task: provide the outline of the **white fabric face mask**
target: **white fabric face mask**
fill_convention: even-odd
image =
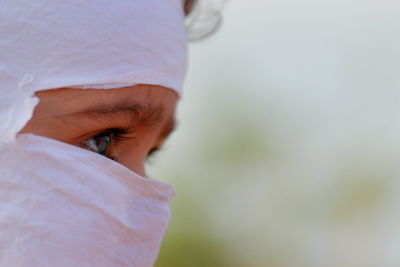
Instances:
[[[170,214],[168,203],[174,192],[171,186],[155,180],[139,176],[123,166],[97,154],[54,140],[29,134],[19,136],[13,144],[0,144],[0,266],[60,267],[85,266],[127,266],[144,267],[153,266]]]

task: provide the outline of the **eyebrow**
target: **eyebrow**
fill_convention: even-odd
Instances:
[[[143,123],[147,126],[152,127],[161,122],[164,118],[164,108],[161,106],[140,103],[127,99],[120,99],[116,101],[111,99],[111,101],[93,104],[83,109],[73,113],[67,114],[61,117],[69,116],[67,117],[85,117],[91,120],[95,120],[100,124],[109,124],[111,121],[124,120],[127,125],[126,120],[129,120],[130,128],[133,128],[137,124]],[[159,137],[165,140],[176,128],[176,122],[173,116],[168,118],[161,129]]]
[[[95,117],[101,118],[103,116],[117,116],[125,113],[124,116],[129,115],[131,119],[138,121],[145,122],[150,125],[157,123],[162,119],[164,110],[162,106],[146,105],[126,99],[121,99],[117,101],[110,100],[112,101],[93,104],[77,112],[69,114],[75,116],[88,116],[92,118]]]
[[[141,117],[139,118],[148,117],[160,117],[163,110],[162,107],[148,105],[144,105],[140,103],[127,100],[120,100],[118,101],[110,101],[105,103],[97,104],[89,105],[91,106],[72,114],[75,115],[95,115],[93,114],[104,115],[110,113],[125,111],[130,111],[134,117]]]

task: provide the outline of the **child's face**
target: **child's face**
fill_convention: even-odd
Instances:
[[[119,162],[142,176],[146,176],[144,167],[145,161],[149,154],[160,147],[174,127],[174,115],[178,96],[174,91],[160,86],[150,85],[139,85],[115,89],[83,89],[65,88],[41,91],[36,93],[40,100],[31,119],[20,133],[32,133],[54,139],[94,151]]]

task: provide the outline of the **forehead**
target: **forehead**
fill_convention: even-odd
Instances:
[[[49,90],[39,91],[35,94],[40,98],[41,105],[46,107],[48,112],[53,112],[58,114],[77,113],[87,109],[98,110],[102,109],[111,111],[111,109],[123,109],[129,106],[139,105],[148,107],[161,108],[165,110],[174,110],[178,99],[178,94],[172,90],[161,86],[151,85],[137,85],[127,87],[108,89],[88,89],[62,88]]]

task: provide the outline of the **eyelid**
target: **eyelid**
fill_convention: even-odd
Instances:
[[[95,131],[88,134],[86,134],[81,137],[80,138],[79,145],[84,148],[89,148],[86,142],[91,139],[101,135],[109,135],[111,140],[108,146],[112,146],[116,141],[122,141],[129,138],[125,135],[131,134],[135,131],[133,129],[121,128],[107,128],[109,129],[104,129]],[[105,156],[109,158],[112,158],[106,154]]]
[[[113,145],[115,141],[122,141],[131,138],[131,137],[126,136],[133,133],[135,129],[119,128],[107,128],[109,129],[104,129],[95,131],[85,135],[82,138],[83,141],[80,142],[82,147],[86,147],[88,146],[84,143],[89,139],[100,135],[110,135],[111,139],[109,146]],[[159,146],[151,148],[146,156],[146,160],[150,160],[154,155],[160,151],[162,147]],[[107,152],[104,156],[113,160],[116,160],[108,153]]]
[[[111,128],[106,128],[93,131],[85,134],[77,138],[80,140],[82,140],[84,141],[92,137],[94,137],[101,134],[108,133],[116,133],[122,135],[132,134],[134,131],[134,129],[133,129],[113,127]]]

